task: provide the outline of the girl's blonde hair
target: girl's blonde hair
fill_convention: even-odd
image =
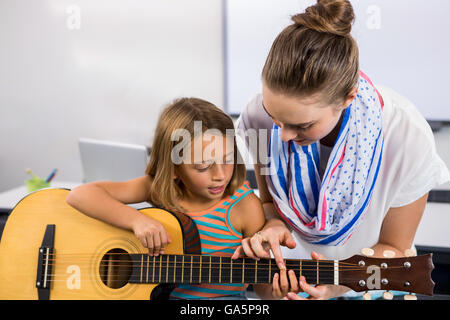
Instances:
[[[316,4],[307,8],[304,13],[297,14],[292,17],[294,23],[285,28],[277,37],[272,46],[262,73],[263,80],[268,87],[277,92],[289,95],[302,97],[324,92],[323,99],[329,103],[338,103],[345,99],[352,89],[357,87],[359,76],[359,50],[356,42],[350,34],[352,25],[355,18],[353,8],[350,2],[346,0],[318,0]]]
[[[234,130],[234,125],[232,119],[220,109],[211,103],[201,99],[195,98],[181,98],[176,100],[162,111],[157,126],[151,150],[150,160],[146,169],[146,174],[152,177],[152,182],[148,198],[150,202],[156,206],[161,207],[173,212],[185,212],[184,208],[179,205],[177,200],[183,195],[183,186],[181,181],[174,179],[176,165],[173,161],[172,156],[172,152],[177,145],[184,141],[173,141],[172,134],[178,129],[185,129],[191,134],[191,142],[194,138],[194,121],[201,121],[202,133],[209,129],[214,129],[219,130],[225,137],[227,134],[227,130]],[[239,153],[237,147],[235,136],[233,134],[234,144],[234,170],[230,182],[225,190],[225,195],[232,195],[244,182],[246,175],[246,169],[244,164],[238,163]]]

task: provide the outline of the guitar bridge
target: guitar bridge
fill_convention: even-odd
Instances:
[[[54,245],[55,225],[47,225],[43,240],[40,249],[39,247],[38,258],[37,272],[36,283],[36,287],[38,290],[38,296],[39,300],[49,300],[50,298],[51,277],[52,273],[52,267],[54,263],[53,255],[54,251]]]

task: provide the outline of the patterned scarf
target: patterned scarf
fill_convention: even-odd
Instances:
[[[381,163],[383,148],[382,110],[383,106],[381,97],[368,77],[362,71],[360,75],[358,95],[344,112],[339,134],[331,152],[322,181],[319,174],[320,166],[320,142],[307,146],[299,146],[292,141],[286,142],[281,141],[281,129],[274,124],[270,138],[268,167],[271,174],[265,177],[279,215],[298,232],[305,241],[315,244],[328,245],[343,245],[361,222],[369,206]]]

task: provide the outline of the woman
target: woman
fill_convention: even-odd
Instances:
[[[415,233],[425,207],[429,190],[450,180],[450,173],[436,152],[433,135],[426,121],[408,100],[389,88],[375,87],[367,76],[359,69],[358,46],[350,34],[355,15],[349,0],[319,0],[316,5],[307,8],[305,12],[291,17],[294,23],[283,30],[274,41],[262,73],[263,89],[247,106],[240,117],[237,127],[246,133],[251,129],[270,129],[267,140],[268,160],[259,158],[255,170],[261,199],[268,220],[263,230],[252,237],[245,239],[233,256],[244,253],[251,257],[268,257],[267,247],[271,249],[280,268],[284,270],[283,257],[323,259],[344,259],[359,253],[364,247],[373,249],[375,257],[382,257],[386,249],[399,256],[412,247]],[[311,299],[327,299],[341,295],[350,289],[340,286],[312,286],[296,278],[294,273],[283,270],[274,277],[273,286],[254,288],[262,298],[280,298],[286,296],[291,299],[303,299],[294,293],[305,290]]]

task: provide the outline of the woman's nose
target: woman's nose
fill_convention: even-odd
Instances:
[[[282,127],[281,130],[281,137],[282,141],[287,142],[296,138],[297,137],[297,133],[295,130],[287,129],[286,127]]]

